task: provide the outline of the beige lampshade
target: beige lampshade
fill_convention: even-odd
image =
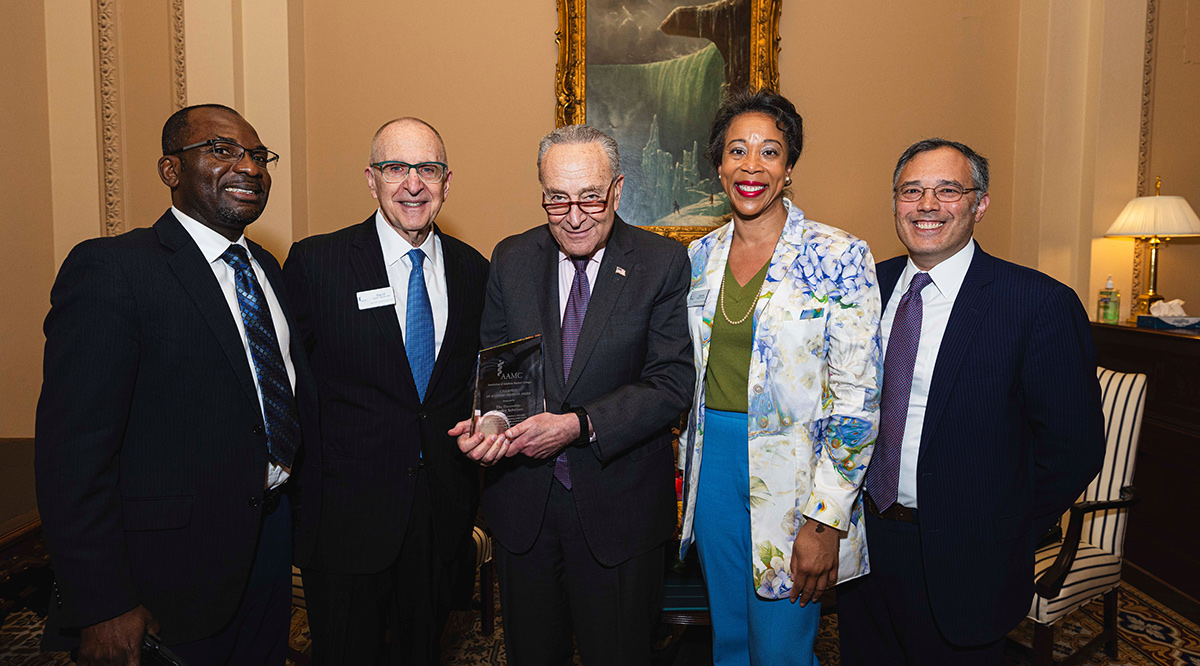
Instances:
[[[1145,237],[1154,236],[1167,237],[1200,236],[1200,219],[1182,196],[1149,196],[1135,198],[1129,202],[1108,230],[1105,236],[1122,236]]]

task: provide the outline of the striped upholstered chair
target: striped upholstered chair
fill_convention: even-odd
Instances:
[[[1116,658],[1117,635],[1116,628],[1117,595],[1129,507],[1139,501],[1131,484],[1145,401],[1146,376],[1098,368],[1098,376],[1101,387],[1107,445],[1104,464],[1099,475],[1091,482],[1080,501],[1071,507],[1066,517],[1065,535],[1060,542],[1044,546],[1037,551],[1035,568],[1036,590],[1028,617],[1036,622],[1033,645],[1036,666],[1053,665],[1054,623],[1098,596],[1104,595],[1104,630],[1075,654],[1063,661],[1063,665],[1083,662],[1103,643],[1109,656]]]

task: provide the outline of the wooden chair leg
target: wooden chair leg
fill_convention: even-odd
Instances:
[[[1034,627],[1033,647],[1034,655],[1034,666],[1053,666],[1054,662],[1053,658],[1054,636],[1055,629],[1053,625],[1045,625],[1035,622]]]
[[[495,576],[495,560],[489,560],[483,564],[480,570],[481,629],[482,636],[491,636],[494,630],[495,614],[495,588],[494,584]]]
[[[1117,623],[1118,591],[1119,587],[1115,587],[1104,595],[1104,631],[1108,636],[1105,646],[1106,652],[1110,659],[1116,659],[1118,655],[1118,638]]]

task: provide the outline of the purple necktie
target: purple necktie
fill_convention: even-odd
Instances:
[[[564,381],[568,381],[577,344],[590,296],[590,288],[586,272],[589,261],[587,257],[577,258],[572,256],[571,260],[575,268],[575,274],[566,306],[562,326],[563,362]],[[554,476],[568,491],[572,488],[566,450],[564,449],[556,459],[554,467]]]
[[[922,328],[923,306],[921,291],[932,282],[928,273],[920,272],[913,277],[908,290],[900,300],[892,326],[885,357],[881,409],[880,427],[865,483],[867,490],[877,509],[882,512],[891,507],[897,500],[902,446],[917,352]]]

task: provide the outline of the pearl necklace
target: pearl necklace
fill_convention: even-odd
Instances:
[[[727,270],[724,274],[722,279],[720,301],[720,308],[722,316],[729,324],[734,326],[739,325],[745,321],[755,309],[758,301],[762,294],[766,283],[766,277],[765,274],[757,293],[745,315],[736,321],[731,320],[726,312],[725,303],[725,291],[726,279],[731,271]]]

